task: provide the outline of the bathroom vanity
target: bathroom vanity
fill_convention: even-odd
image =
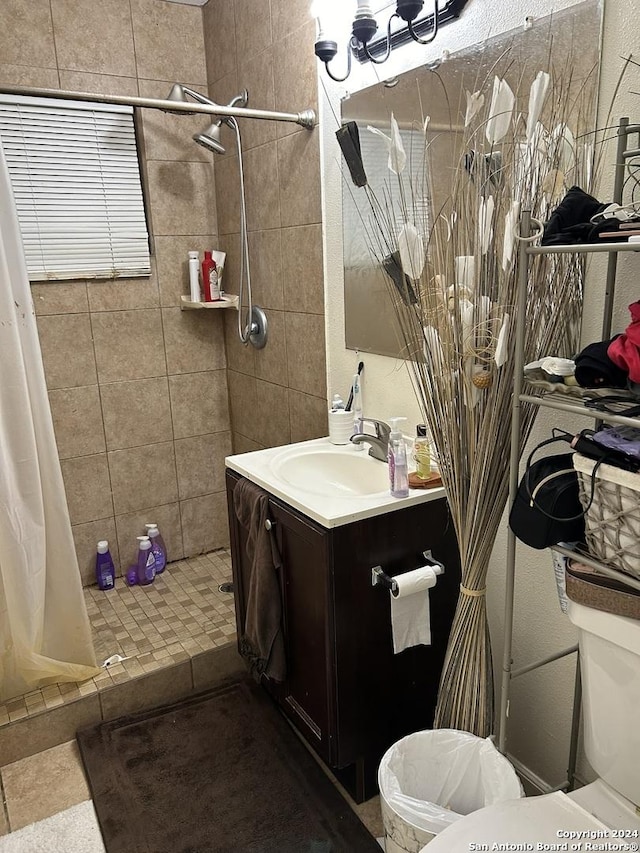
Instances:
[[[323,440],[228,457],[226,480],[238,635],[244,622],[250,568],[245,549],[247,530],[238,522],[233,509],[233,491],[241,476],[246,476],[269,493],[269,522],[282,558],[281,588],[287,665],[287,681],[278,684],[263,677],[264,685],[289,719],[359,803],[377,792],[376,773],[380,758],[390,745],[406,734],[432,725],[439,679],[460,582],[460,566],[455,535],[443,490],[413,491],[407,499],[391,499],[387,492],[371,492],[379,486],[378,475],[386,476],[386,466],[351,447],[335,448]],[[427,550],[446,567],[430,594],[432,645],[412,647],[394,656],[391,629],[389,589],[372,585],[372,567],[380,566],[390,577],[424,565],[423,552]],[[339,494],[340,481],[327,486],[319,473],[314,482],[308,470],[315,462],[330,471],[337,455],[338,468],[372,471],[368,494]],[[290,458],[295,447],[310,458],[290,468],[304,471],[307,492],[283,478],[281,460]]]

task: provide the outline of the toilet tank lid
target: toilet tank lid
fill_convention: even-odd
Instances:
[[[568,601],[567,614],[571,622],[578,628],[607,640],[640,656],[640,620],[633,619],[609,613],[577,603],[569,599]]]

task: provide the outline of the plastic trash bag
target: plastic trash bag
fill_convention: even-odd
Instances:
[[[524,797],[523,788],[511,764],[497,749],[489,738],[483,739],[467,732],[448,729],[419,731],[398,741],[384,755],[379,766],[378,779],[381,794],[394,812],[404,821],[436,835],[454,822],[474,811],[497,802]]]

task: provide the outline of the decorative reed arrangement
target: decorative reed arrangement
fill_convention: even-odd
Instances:
[[[545,70],[520,67],[506,52],[481,80],[474,80],[463,103],[452,110],[452,124],[463,125],[449,196],[433,212],[428,233],[420,233],[420,219],[432,181],[431,151],[435,137],[424,114],[414,126],[424,151],[421,169],[405,174],[406,155],[393,115],[389,138],[389,179],[381,193],[365,187],[367,213],[362,215],[370,249],[382,265],[399,256],[407,292],[390,284],[389,288],[403,340],[405,358],[423,417],[429,425],[459,544],[462,567],[462,584],[441,679],[435,726],[467,730],[485,737],[493,731],[493,678],[485,595],[489,560],[507,499],[518,272],[518,242],[521,211],[528,209],[536,219],[544,222],[570,186],[577,185],[589,192],[594,168],[594,140],[584,123],[592,118],[592,81],[574,79],[573,56],[565,56],[558,68],[548,55]],[[574,255],[538,256],[530,265],[527,286],[526,363],[547,355],[570,357],[577,351],[585,264]],[[535,407],[524,405],[521,452],[535,418]],[[418,299],[409,299],[409,286]]]

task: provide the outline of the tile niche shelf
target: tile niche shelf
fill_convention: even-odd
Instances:
[[[219,300],[210,302],[193,302],[185,295],[181,295],[181,310],[218,309],[238,309],[238,296],[233,294],[227,294]]]

